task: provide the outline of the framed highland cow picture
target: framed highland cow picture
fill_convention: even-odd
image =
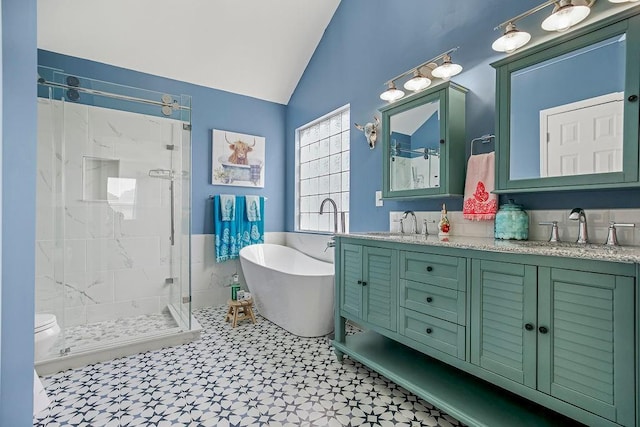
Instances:
[[[265,148],[265,138],[257,136],[222,130],[212,129],[212,185],[227,185],[260,188],[264,188]]]

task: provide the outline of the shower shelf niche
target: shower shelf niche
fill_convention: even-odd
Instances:
[[[103,201],[105,202],[110,200],[108,189],[109,178],[119,178],[120,160],[116,159],[102,158],[97,157],[83,156],[82,163],[82,173],[83,201]]]

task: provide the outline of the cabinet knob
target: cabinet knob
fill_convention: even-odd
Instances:
[[[525,329],[529,331],[533,330],[534,329],[534,325],[530,324],[532,323],[528,323],[526,324],[525,325]]]
[[[630,102],[634,102],[638,100],[638,96],[634,94],[628,97],[628,101]]]
[[[362,280],[358,280],[357,283],[358,284],[362,284],[363,283]]]
[[[427,266],[426,269],[426,271],[431,272],[433,269],[433,267],[431,266]]]
[[[363,281],[361,282],[362,286],[367,286],[367,282],[365,281]]]
[[[432,328],[427,328],[426,331],[427,334],[431,334],[432,332]]]
[[[539,328],[539,332],[543,334],[549,333],[548,332],[548,328],[544,326],[540,326]]]
[[[433,298],[431,297],[427,297],[426,300],[429,304],[430,303],[433,301]]]

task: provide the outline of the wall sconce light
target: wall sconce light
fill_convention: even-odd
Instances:
[[[458,74],[462,71],[462,67],[458,64],[452,63],[450,54],[456,51],[458,46],[445,52],[391,79],[384,84],[388,87],[380,96],[381,99],[390,102],[396,101],[404,96],[405,92],[396,88],[395,81],[399,80],[409,75],[413,76],[404,83],[403,87],[408,91],[417,92],[429,87],[434,79],[438,78],[444,80],[448,80],[453,76]],[[442,60],[442,64],[438,65],[438,60]]]
[[[582,21],[590,14],[591,7],[597,0],[549,0],[525,12],[498,25],[495,29],[505,28],[505,33],[492,44],[492,48],[497,51],[510,53],[523,46],[530,41],[531,37],[529,33],[519,30],[515,27],[515,22],[552,5],[554,6],[552,14],[545,19],[541,25],[542,29],[549,31],[564,31]],[[639,0],[608,0],[611,2],[638,1]]]

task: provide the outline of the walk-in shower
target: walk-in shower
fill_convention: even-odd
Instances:
[[[190,341],[200,333],[191,316],[190,280],[190,222],[191,118],[190,97],[149,91],[70,75],[60,71],[39,66],[38,93],[38,161],[36,247],[36,313],[54,313],[63,332],[51,352],[36,364],[40,374],[137,351]]]

